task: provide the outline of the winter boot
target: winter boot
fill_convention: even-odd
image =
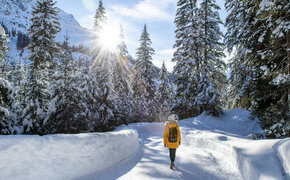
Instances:
[[[173,169],[174,165],[174,162],[171,162],[170,169]]]

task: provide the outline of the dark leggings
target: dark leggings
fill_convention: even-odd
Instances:
[[[174,162],[175,159],[176,149],[169,148],[169,151],[171,162]]]

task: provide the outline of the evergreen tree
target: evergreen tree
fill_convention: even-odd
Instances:
[[[112,81],[114,88],[114,92],[117,98],[116,100],[118,105],[117,112],[115,112],[118,119],[116,121],[120,124],[121,122],[126,124],[132,121],[132,117],[134,113],[134,109],[135,105],[134,104],[132,91],[129,82],[128,83],[129,77],[128,72],[126,67],[122,64],[122,57],[117,55],[116,58],[117,61],[114,66],[113,78]]]
[[[119,32],[120,39],[120,43],[118,44],[118,48],[120,52],[120,55],[123,57],[127,57],[129,53],[127,49],[127,46],[125,42],[124,34],[124,30],[122,25],[120,25],[120,34]]]
[[[198,9],[196,6],[196,0],[179,0],[177,3],[178,8],[176,13],[175,22],[174,20],[176,26],[175,35],[176,40],[174,46],[176,50],[174,53],[173,60],[171,60],[177,63],[174,67],[173,71],[177,78],[175,81],[177,87],[175,97],[175,101],[171,109],[173,111],[181,117],[179,118],[184,118],[191,117],[200,113],[199,107],[196,105],[195,100],[199,91],[197,86],[200,78],[201,50],[202,45],[200,21],[198,14]]]
[[[17,102],[15,98],[15,93],[14,88],[10,82],[8,81],[6,72],[7,62],[7,57],[8,57],[7,53],[9,49],[7,45],[9,41],[3,30],[3,34],[0,34],[0,69],[1,73],[0,80],[0,134],[11,134],[20,133],[20,129],[16,126],[20,125],[18,123],[18,118],[16,113],[17,111]],[[2,28],[0,25],[0,30],[1,32]]]
[[[289,22],[289,16],[286,15],[289,8],[289,3],[281,1],[275,0],[267,2],[259,0],[257,1],[241,1],[240,4],[227,1],[227,9],[231,12],[227,19],[228,32],[227,43],[230,50],[234,46],[237,50],[237,54],[235,59],[232,64],[236,69],[232,77],[242,81],[236,83],[243,84],[235,88],[233,95],[240,93],[246,95],[246,101],[238,101],[241,102],[247,102],[245,107],[250,107],[253,117],[258,117],[261,121],[262,126],[266,131],[268,137],[274,137],[289,136],[289,121],[286,113],[289,112],[288,101],[288,90],[289,84],[287,79],[289,64],[289,56],[286,49],[288,44],[287,37]],[[246,104],[241,103],[237,106],[243,106]],[[240,70],[239,67],[245,67]],[[239,23],[243,26],[238,26]],[[236,16],[229,16],[234,14]]]
[[[287,52],[287,46],[289,47],[289,22],[289,15],[287,15],[289,8],[289,3],[282,1],[274,0],[269,3],[264,3],[264,1],[259,1],[259,4],[251,4],[248,9],[254,16],[253,20],[250,27],[250,31],[254,33],[248,35],[248,42],[255,53],[247,59],[255,68],[256,79],[253,82],[254,87],[252,93],[253,100],[252,111],[252,115],[258,117],[261,121],[262,126],[266,131],[267,136],[277,138],[285,136],[290,136],[290,120],[286,113],[289,112],[288,100],[289,86],[289,54]]]
[[[201,76],[200,80],[199,85],[201,89],[197,97],[197,105],[199,106],[208,113],[214,115],[218,115],[222,107],[221,108],[220,94],[225,84],[224,79],[226,79],[225,72],[225,64],[222,58],[225,57],[223,50],[223,43],[221,42],[223,35],[220,30],[219,26],[222,22],[219,16],[218,10],[221,8],[216,4],[215,5],[215,0],[205,0],[201,2],[200,7],[199,16],[201,20],[200,23],[202,31],[202,44],[203,56],[200,68]]]
[[[185,118],[200,114],[201,112],[205,111],[209,114],[218,115],[221,109],[220,94],[224,86],[225,72],[225,63],[221,60],[224,56],[223,51],[223,45],[221,42],[223,35],[219,28],[219,24],[222,23],[219,17],[218,10],[220,9],[215,3],[215,1],[207,0],[202,1],[198,9],[196,5],[196,1],[192,0],[185,1],[181,0],[177,2],[178,7],[175,20],[176,28],[176,42],[174,46],[176,50],[174,54],[173,61],[177,62],[174,68],[174,72],[178,77],[176,81],[177,89],[175,103],[171,109],[181,116],[181,118]]]
[[[137,57],[136,62],[134,68],[135,73],[134,76],[134,81],[132,85],[133,92],[133,96],[136,101],[141,116],[144,116],[144,118],[153,121],[156,114],[154,111],[156,104],[156,90],[157,86],[155,82],[153,80],[153,75],[155,72],[152,62],[152,56],[154,53],[154,49],[150,47],[152,43],[150,39],[149,34],[147,31],[146,25],[144,25],[144,28],[139,41],[140,41],[140,46],[137,50],[136,55]]]
[[[161,121],[165,121],[170,114],[170,100],[172,97],[170,93],[171,93],[169,81],[169,75],[164,62],[163,63],[161,70],[159,74],[159,79],[160,83],[158,87],[158,91],[159,114],[159,118]]]
[[[112,81],[114,88],[114,92],[116,96],[118,101],[118,105],[117,112],[115,112],[117,117],[118,124],[123,123],[128,124],[126,123],[132,122],[133,118],[133,116],[136,112],[135,105],[134,103],[132,90],[130,84],[130,72],[128,68],[129,59],[128,56],[128,52],[126,44],[124,40],[124,33],[123,28],[120,24],[120,42],[118,45],[118,52],[115,57],[115,62],[113,63],[114,67],[114,69]]]
[[[9,47],[7,45],[9,42],[9,40],[5,33],[5,32],[1,25],[0,28],[1,28],[0,30],[3,31],[3,35],[0,34],[0,58],[1,78],[7,79],[7,72],[8,62],[7,62]]]
[[[54,6],[56,2],[53,2],[53,0],[41,0],[36,2],[36,6],[33,8],[31,21],[32,21],[30,28],[28,30],[31,40],[28,48],[29,48],[31,52],[30,59],[33,62],[30,64],[29,85],[30,88],[26,97],[26,103],[27,105],[24,110],[24,121],[23,119],[24,131],[25,133],[40,134],[44,134],[48,131],[43,127],[46,123],[46,114],[50,96],[49,98],[48,85],[50,80],[49,78],[56,67],[56,59],[59,55],[59,46],[55,39],[55,34],[60,32],[60,25],[58,16],[58,12]]]
[[[105,8],[103,6],[102,0],[99,0],[99,4],[95,15],[94,18],[95,19],[94,26],[96,31],[100,31],[100,29],[102,29],[105,24],[107,19],[105,15],[106,11],[105,13]]]
[[[228,97],[229,98],[227,107],[230,108],[241,107],[245,109],[250,109],[251,105],[250,85],[251,85],[254,78],[254,74],[252,70],[251,66],[246,60],[245,55],[247,51],[246,46],[246,38],[244,32],[246,32],[248,27],[248,17],[246,12],[247,10],[246,5],[246,1],[240,0],[238,1],[226,1],[225,5],[227,10],[229,14],[226,19],[226,23],[227,31],[225,35],[225,41],[228,51],[234,53],[234,57],[232,59],[229,65],[231,72],[229,80],[230,85]],[[235,47],[235,52],[232,51]]]
[[[118,112],[117,111],[117,99],[114,94],[114,88],[112,82],[113,77],[112,73],[114,70],[114,54],[108,50],[104,49],[102,44],[100,44],[99,38],[99,34],[106,23],[107,17],[106,19],[105,13],[106,13],[101,0],[100,0],[98,8],[95,17],[96,40],[97,48],[95,48],[92,54],[92,62],[90,74],[95,78],[96,86],[94,87],[97,92],[98,97],[95,97],[99,103],[97,109],[98,116],[95,120],[95,127],[94,125],[96,131],[104,131],[112,129],[112,127],[116,126],[116,118],[114,113]]]
[[[69,46],[69,37],[67,33],[64,38],[63,46],[63,53],[58,64],[58,71],[55,72],[53,76],[54,80],[52,85],[51,85],[50,89],[52,89],[52,97],[50,103],[48,114],[46,119],[47,119],[46,127],[50,133],[74,133],[78,132],[82,130],[82,126],[78,127],[77,120],[75,116],[79,111],[78,103],[79,99],[76,95],[77,89],[73,87],[74,83],[77,78],[73,73],[74,65],[74,60],[72,56],[72,52]]]

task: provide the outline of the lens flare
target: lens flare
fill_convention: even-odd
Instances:
[[[114,51],[116,51],[119,44],[121,40],[120,37],[119,26],[118,26],[111,24],[106,24],[102,29],[99,35],[100,36],[100,40],[102,47],[113,52]]]

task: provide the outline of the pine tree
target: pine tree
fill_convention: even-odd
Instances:
[[[156,90],[157,86],[153,79],[153,75],[155,72],[152,61],[152,56],[154,53],[154,49],[150,47],[152,43],[148,33],[147,30],[146,25],[144,25],[144,28],[139,41],[140,41],[140,46],[137,50],[136,55],[137,56],[136,63],[134,67],[135,74],[134,75],[134,81],[132,85],[133,93],[133,95],[135,99],[140,112],[145,119],[149,118],[151,121],[155,119],[152,117],[156,115],[154,111],[156,104]]]
[[[227,1],[227,9],[231,11],[230,15],[236,16],[228,16],[227,21],[228,30],[227,43],[230,50],[233,46],[237,49],[237,55],[232,63],[236,70],[233,74],[232,79],[242,80],[236,84],[240,84],[232,94],[235,96],[246,95],[246,98],[239,100],[237,106],[244,106],[243,102],[247,102],[245,106],[251,109],[253,118],[258,117],[261,121],[261,125],[266,131],[268,137],[274,137],[289,136],[289,120],[287,120],[287,113],[289,109],[287,100],[289,83],[287,75],[289,74],[289,55],[286,49],[289,44],[287,35],[289,23],[289,17],[286,15],[289,8],[289,3],[276,0],[266,2],[261,0],[257,1],[241,1],[241,4]],[[243,26],[238,26],[240,24]]]
[[[129,82],[129,77],[127,69],[122,63],[121,58],[122,60],[122,57],[117,55],[116,57],[116,61],[117,61],[114,66],[113,78],[112,81],[114,88],[114,93],[116,96],[118,101],[117,103],[118,105],[117,112],[115,112],[118,123],[120,124],[121,122],[126,124],[132,120],[132,117],[134,112],[134,108],[135,106],[133,100],[133,96],[131,88]]]
[[[94,125],[96,131],[104,131],[112,129],[112,127],[116,126],[116,118],[114,113],[118,112],[117,111],[117,98],[115,97],[113,84],[112,81],[113,77],[112,73],[114,70],[114,54],[108,50],[104,49],[102,44],[99,43],[99,34],[106,23],[107,19],[105,15],[105,9],[101,0],[100,0],[98,8],[95,17],[96,43],[98,47],[94,49],[92,56],[93,57],[92,62],[90,74],[92,74],[95,79],[96,87],[94,87],[97,91],[98,97],[95,97],[99,103],[97,108],[98,118],[95,119],[95,127]]]
[[[199,91],[197,85],[199,81],[200,77],[201,51],[202,44],[201,33],[200,20],[198,16],[198,9],[196,6],[196,0],[179,0],[177,3],[178,8],[176,13],[175,22],[176,27],[175,34],[176,40],[174,46],[176,50],[174,53],[173,60],[171,60],[177,63],[174,67],[173,72],[177,77],[175,83],[177,87],[175,97],[175,101],[171,109],[173,111],[181,117],[179,118],[184,118],[191,117],[200,113],[199,107],[196,105],[195,100]]]
[[[50,88],[53,91],[46,119],[47,120],[46,127],[50,133],[75,133],[82,129],[81,126],[77,126],[75,115],[79,112],[78,103],[78,99],[75,87],[73,87],[73,83],[76,78],[73,73],[74,65],[74,61],[71,50],[69,46],[69,37],[67,33],[64,38],[63,46],[63,53],[58,64],[58,71],[55,72],[53,76],[54,80]]]
[[[241,107],[245,109],[250,109],[251,105],[250,85],[251,85],[254,78],[254,74],[252,70],[251,66],[246,60],[245,55],[247,51],[246,46],[246,40],[245,33],[247,30],[249,24],[247,19],[248,17],[246,12],[247,10],[246,5],[247,7],[246,1],[241,0],[237,1],[226,1],[225,5],[227,10],[229,14],[226,19],[226,26],[228,30],[225,35],[225,41],[227,48],[230,53],[233,52],[234,56],[230,62],[229,66],[231,70],[229,81],[230,85],[228,97],[229,99],[227,107],[230,108]],[[232,51],[235,47],[235,52]]]
[[[126,44],[124,38],[124,33],[123,28],[120,24],[120,42],[118,46],[118,52],[115,57],[115,62],[113,63],[114,69],[112,80],[112,81],[114,88],[114,92],[116,96],[118,101],[118,105],[117,112],[115,112],[118,124],[123,123],[127,124],[128,123],[132,121],[134,113],[136,113],[132,90],[130,84],[130,75],[131,77],[130,71],[128,68],[129,59],[128,56],[128,52]]]
[[[55,40],[55,36],[60,30],[60,25],[58,16],[58,12],[54,6],[56,2],[52,0],[39,0],[33,9],[31,18],[32,24],[28,30],[31,40],[28,48],[30,49],[31,53],[30,57],[29,57],[32,62],[30,65],[29,84],[30,88],[27,95],[26,102],[27,105],[24,110],[24,116],[23,125],[25,126],[24,131],[26,133],[39,134],[43,134],[48,133],[44,126],[46,123],[46,119],[45,119],[49,101],[50,95],[47,89],[50,82],[49,78],[52,74],[52,73],[56,68],[56,59],[59,55],[59,44]]]
[[[261,121],[262,126],[266,131],[267,136],[277,138],[285,136],[290,136],[290,121],[286,114],[289,112],[288,102],[289,103],[288,97],[289,89],[289,73],[289,56],[287,52],[287,45],[289,48],[289,34],[288,30],[289,22],[289,15],[287,15],[289,7],[289,3],[282,1],[273,0],[269,3],[265,3],[264,1],[259,1],[259,4],[254,4],[253,6],[249,6],[249,10],[254,16],[253,20],[250,27],[250,31],[255,33],[248,35],[248,42],[250,42],[251,47],[255,53],[252,54],[248,60],[255,68],[256,77],[254,81],[254,87],[252,93],[253,100],[252,111],[252,115],[258,117]]]
[[[159,118],[161,121],[165,121],[170,114],[170,99],[172,98],[170,93],[171,93],[169,81],[169,75],[164,62],[163,63],[161,70],[159,74],[159,78],[160,84],[159,83],[157,94],[158,94],[159,112]]]
[[[192,0],[186,1],[181,0],[177,2],[178,7],[175,20],[176,28],[176,42],[174,46],[177,49],[172,60],[177,62],[174,68],[174,72],[178,77],[176,81],[177,89],[175,103],[171,109],[181,116],[181,118],[185,118],[197,115],[204,111],[212,115],[218,115],[221,109],[220,94],[224,85],[225,73],[224,75],[225,65],[221,59],[224,57],[223,50],[223,45],[221,42],[223,35],[219,28],[219,24],[222,23],[219,17],[218,10],[220,9],[215,3],[215,1],[208,0],[202,1],[198,9],[196,5],[196,1]]]
[[[197,104],[204,110],[208,113],[214,115],[218,115],[221,109],[220,94],[225,82],[222,80],[226,79],[225,72],[225,64],[222,58],[225,57],[223,50],[223,43],[221,42],[223,35],[219,28],[219,24],[222,24],[218,11],[220,8],[216,3],[215,5],[215,0],[205,0],[201,2],[200,7],[199,16],[201,20],[201,24],[203,44],[202,48],[203,50],[203,58],[201,62],[201,76],[200,80],[199,85],[201,85],[201,92],[199,92]]]
[[[0,35],[0,61],[1,65],[0,63],[1,72],[0,72],[1,74],[1,78],[7,79],[7,70],[8,62],[7,62],[9,47],[6,45],[9,43],[9,39],[8,38],[5,34],[5,32],[1,25],[0,27],[1,28],[0,30],[3,31],[4,34],[2,35]]]
[[[4,34],[0,34],[0,69],[1,73],[0,80],[0,134],[11,134],[20,133],[20,129],[16,126],[20,125],[18,123],[18,118],[16,113],[17,111],[17,102],[15,98],[15,91],[13,85],[8,81],[7,76],[6,70],[7,64],[7,57],[8,57],[7,53],[9,49],[7,45],[9,41],[8,37]],[[0,31],[2,29],[1,25],[0,27]]]
[[[105,13],[106,15],[105,9],[103,5],[103,4],[102,0],[99,0],[99,4],[95,15],[94,18],[95,19],[94,26],[96,31],[100,31],[100,29],[102,29],[105,24],[107,19]]]

